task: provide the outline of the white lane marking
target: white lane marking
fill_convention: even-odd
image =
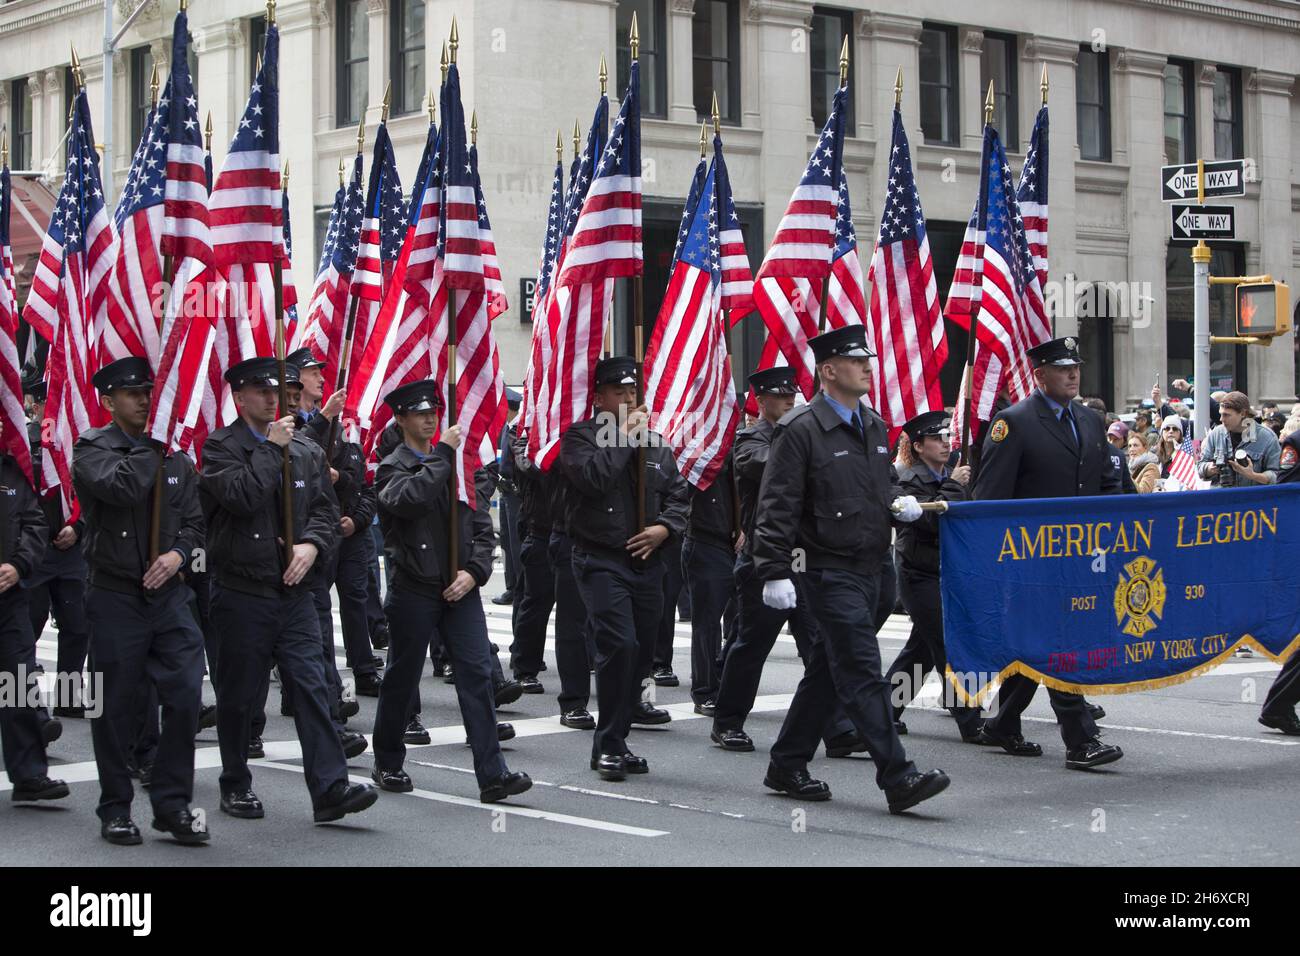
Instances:
[[[457,806],[534,819],[631,836],[650,838],[669,835],[670,831],[651,829],[595,819],[507,804],[502,802],[486,804],[476,800],[417,788],[409,792],[392,796],[412,797]],[[304,768],[296,765],[268,762],[263,765],[269,768],[301,774],[305,773]],[[357,775],[349,775],[349,780],[355,783],[373,784],[370,778]],[[381,793],[381,798],[389,795]]]

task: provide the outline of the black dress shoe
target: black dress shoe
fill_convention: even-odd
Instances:
[[[649,771],[647,759],[634,754],[629,751],[621,755],[625,771],[629,774],[647,774]]]
[[[715,716],[716,710],[716,703],[712,698],[701,703],[695,703],[693,707],[694,713],[704,716],[711,717]]]
[[[896,732],[899,736],[908,735],[908,726],[901,720],[895,720],[894,723]]]
[[[805,768],[795,771],[783,771],[770,763],[763,782],[766,787],[798,799],[819,802],[831,799],[831,790],[825,782],[812,778]]]
[[[523,692],[522,684],[518,680],[508,679],[495,687],[495,705],[500,707],[514,703],[522,696]]]
[[[899,814],[940,793],[949,786],[950,780],[941,770],[936,769],[923,773],[914,771],[908,774],[902,783],[885,791],[890,814]]]
[[[1092,738],[1080,747],[1067,750],[1066,763],[1067,768],[1080,770],[1089,769],[1116,761],[1122,758],[1123,752],[1118,746],[1105,744],[1096,738]]]
[[[388,792],[401,793],[413,791],[413,784],[408,774],[403,769],[385,770],[376,767],[371,771],[371,776],[380,789]]]
[[[525,772],[513,772],[507,771],[496,781],[480,790],[480,802],[485,803],[491,803],[500,802],[508,797],[523,793],[532,787],[532,780]]]
[[[62,718],[79,719],[85,718],[85,709],[84,705],[70,705],[68,706],[57,706],[51,709],[53,716]]]
[[[986,723],[980,732],[978,743],[988,746],[998,746],[1008,754],[1015,756],[1036,757],[1043,755],[1041,745],[1027,741],[1021,734],[1004,735],[994,732]]]
[[[374,786],[363,784],[352,784],[345,780],[340,780],[330,787],[313,815],[314,822],[320,823],[336,821],[348,814],[360,812],[373,805],[378,798],[378,791]]]
[[[670,667],[661,667],[655,669],[653,673],[653,680],[656,685],[662,687],[676,687],[680,685],[680,680]]]
[[[63,730],[62,723],[58,717],[51,717],[41,725],[42,740],[46,746],[56,741],[61,737]]]
[[[217,708],[215,704],[201,705],[198,724],[198,730],[210,729],[216,726],[217,718]]]
[[[668,711],[654,707],[649,701],[639,701],[632,709],[631,724],[636,725],[656,725],[665,724],[671,721],[671,715]]]
[[[264,743],[261,737],[250,737],[247,752],[247,759],[259,759],[265,757]]]
[[[70,791],[65,781],[52,779],[47,776],[39,777],[15,783],[11,794],[11,801],[17,803],[32,803],[40,801],[61,799],[68,796]]]
[[[867,752],[867,743],[856,731],[848,731],[830,739],[825,742],[826,757],[831,758],[842,758],[847,757],[854,753],[862,753]]]
[[[599,758],[593,757],[590,764],[592,769],[596,771],[601,778],[608,781],[621,781],[625,779],[627,772],[621,755],[614,755],[602,754]]]
[[[101,823],[101,837],[112,844],[119,845],[138,845],[142,843],[142,839],[139,829],[129,817],[118,817]]]
[[[357,732],[345,730],[339,735],[345,757],[349,759],[355,758],[365,752],[368,745],[365,737]]]
[[[1102,706],[1096,704],[1085,702],[1086,710],[1094,721],[1103,720],[1106,716],[1106,712]]]
[[[339,702],[339,713],[341,718],[345,721],[359,713],[359,702],[354,699],[341,699]]]
[[[403,733],[403,744],[408,745],[428,745],[432,740],[427,729],[423,726],[418,717],[412,717],[408,723]]]
[[[220,799],[220,809],[231,816],[243,819],[260,819],[264,817],[264,807],[252,789],[239,792],[223,793]]]
[[[972,744],[981,744],[985,743],[985,739],[982,734],[984,722],[980,720],[966,728],[960,730],[962,742]]]
[[[196,819],[188,808],[179,810],[155,814],[152,824],[152,829],[170,834],[176,842],[185,845],[196,845],[210,841],[210,834],[205,825],[196,827]]]
[[[512,724],[507,722],[499,722],[497,725],[497,734],[499,742],[504,742],[512,739],[516,736],[516,732]]]
[[[526,675],[520,675],[518,679],[523,694],[545,694],[544,687],[535,674],[528,674]]]
[[[354,685],[355,693],[359,696],[378,697],[382,681],[380,677],[374,673],[354,674]]]
[[[450,661],[442,665],[440,669],[440,675],[446,684],[455,684],[454,668]]]
[[[736,752],[752,752],[755,748],[752,740],[747,733],[740,729],[728,729],[721,731],[715,730],[711,732],[711,740],[725,750]]]
[[[503,606],[508,606],[513,604],[514,597],[512,591],[506,591],[491,599],[491,601],[494,605]]]
[[[1300,721],[1295,712],[1281,715],[1272,715],[1262,714],[1258,719],[1259,723],[1267,727],[1281,731],[1284,735],[1300,736]]]
[[[281,716],[288,717],[294,717],[294,711],[292,706],[285,697],[282,696],[280,700],[280,706],[279,711]]]
[[[595,720],[591,713],[584,708],[577,708],[561,714],[560,721],[563,726],[579,730],[593,730],[595,726]]]
[[[386,649],[389,644],[389,632],[386,624],[382,624],[377,627],[375,631],[371,636],[371,644],[374,649],[379,650]]]

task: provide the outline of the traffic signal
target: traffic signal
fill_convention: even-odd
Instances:
[[[1291,330],[1291,314],[1289,288],[1284,282],[1237,284],[1236,289],[1236,323],[1237,335],[1269,338],[1281,335]]]

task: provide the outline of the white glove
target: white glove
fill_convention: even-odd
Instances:
[[[899,520],[908,524],[917,520],[924,514],[914,496],[900,496],[892,502],[891,509]]]
[[[783,610],[794,608],[797,603],[797,595],[795,587],[792,581],[787,579],[769,581],[764,584],[762,598],[764,604],[774,609]]]

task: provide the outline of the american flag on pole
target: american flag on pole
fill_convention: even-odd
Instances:
[[[536,350],[530,357],[531,371],[525,378],[532,382],[529,403],[531,417],[523,420],[523,428],[528,438],[528,455],[535,461],[539,459],[543,435],[548,427],[554,383],[551,379],[554,369],[552,360],[561,319],[571,308],[607,310],[612,306],[613,280],[601,284],[601,289],[560,287],[557,280],[582,209],[595,167],[605,148],[608,123],[608,98],[601,94],[583,151],[575,160],[570,172],[569,188],[564,200],[564,208],[548,286],[540,306],[542,329],[535,340]]]
[[[563,161],[561,157],[556,160],[545,236],[534,286],[533,302],[530,314],[531,330],[528,362],[526,366],[518,422],[519,434],[526,437],[531,419],[538,371],[550,347],[543,351],[543,344],[547,345],[544,306],[553,274],[554,260],[559,243],[564,189],[564,176]]]
[[[813,358],[806,341],[819,333],[821,282],[829,273],[835,246],[847,87],[842,85],[835,93],[828,118],[799,183],[792,196],[754,282],[753,300],[778,348],[795,371],[796,378],[805,396],[811,398],[814,389]]]
[[[102,299],[107,297],[106,278],[112,264],[114,242],[111,221],[105,207],[85,88],[76,93],[64,183],[45,239],[41,259],[43,269],[49,266],[46,256],[55,249],[53,299],[37,298],[35,284],[25,314],[35,329],[43,322],[54,334],[47,365],[47,399],[40,486],[41,495],[59,495],[65,520],[74,521],[79,510],[72,490],[71,471],[72,449],[83,430],[102,424],[108,417],[97,401],[91,381],[92,335],[96,288],[100,289]],[[39,270],[34,280],[43,280]]]
[[[325,363],[323,371],[326,395],[335,389],[342,360],[343,343],[353,273],[360,244],[364,201],[361,185],[363,157],[359,152],[354,159],[352,172],[348,184],[339,188],[326,236],[306,324],[305,341],[317,359]]]
[[[286,354],[298,348],[301,344],[302,332],[298,319],[296,287],[291,266],[292,260],[292,241],[290,219],[290,208],[287,187],[281,190],[281,204],[284,236],[285,262],[282,278],[282,298],[285,315]]]
[[[215,336],[214,317],[208,314],[206,292],[213,265],[207,203],[206,153],[202,144],[197,107],[185,49],[189,33],[184,9],[177,16],[174,29],[171,74],[168,82],[169,98],[158,109],[167,113],[164,156],[163,217],[158,250],[172,262],[172,287],[165,306],[159,337],[161,354],[149,357],[156,378],[147,431],[158,441],[188,452],[198,420]]]
[[[1185,439],[1174,451],[1171,457],[1169,468],[1169,476],[1177,480],[1182,490],[1196,490],[1209,487],[1209,483],[1199,477],[1196,458],[1197,450],[1197,445],[1190,437]]]
[[[888,426],[891,444],[906,421],[922,413],[943,408],[939,376],[948,353],[924,216],[914,177],[908,140],[902,122],[900,109],[895,106],[887,193],[868,277],[871,290],[869,336],[876,354],[871,401]],[[853,239],[851,215],[840,223],[836,249]]]
[[[19,317],[14,289],[10,244],[11,184],[7,162],[0,170],[0,420],[3,429],[0,433],[0,450],[14,459],[31,486],[35,488],[23,401],[22,376],[17,341]]]
[[[560,440],[569,425],[589,415],[595,366],[601,349],[615,278],[643,274],[641,208],[642,201],[639,85],[639,62],[631,62],[627,89],[607,145],[599,160],[555,281],[559,322],[554,323],[554,347],[546,377],[552,388],[547,407],[539,407],[539,465],[548,469],[558,452]]]
[[[723,314],[729,299],[724,293],[723,240],[718,218],[726,219],[731,206],[729,184],[721,158],[721,140],[714,136],[715,159],[701,186],[684,209],[683,222],[686,232],[670,276],[669,285],[645,354],[646,396],[651,428],[663,435],[677,460],[679,471],[697,488],[706,489],[713,483],[731,448],[740,414],[725,337],[727,328]],[[737,257],[744,259],[743,241]]]

